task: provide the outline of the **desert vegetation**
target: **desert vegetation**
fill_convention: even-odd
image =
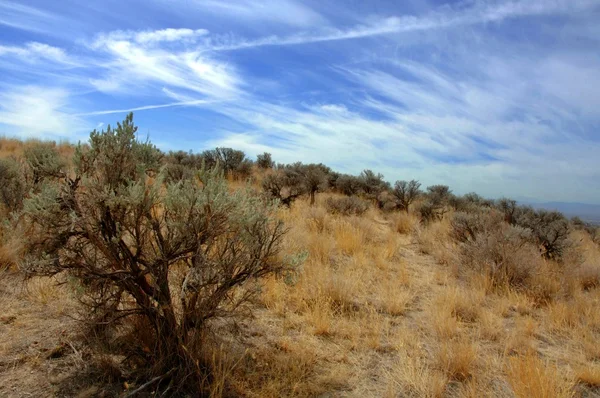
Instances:
[[[238,396],[261,397],[297,396],[520,397],[590,397],[600,395],[600,235],[596,227],[555,212],[524,207],[509,198],[488,199],[475,194],[455,195],[447,184],[425,186],[409,177],[391,184],[376,171],[366,170],[356,176],[338,173],[323,164],[276,164],[269,153],[260,154],[254,162],[238,149],[220,148],[199,153],[162,152],[149,142],[137,140],[132,114],[121,123],[90,134],[89,142],[76,144],[0,139],[0,308],[0,396]]]

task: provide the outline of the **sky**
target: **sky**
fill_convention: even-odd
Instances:
[[[474,191],[486,197],[508,196],[523,200],[600,203],[600,0],[477,0],[454,2],[433,1],[333,0],[112,0],[0,1],[0,135],[73,141],[86,140],[90,132],[121,120],[132,110],[141,138],[148,138],[163,150],[201,150],[222,146],[244,150],[251,158],[267,150],[277,162],[321,162],[338,171],[356,174],[367,168],[383,174],[388,181],[418,179],[424,185],[447,184],[458,194]]]

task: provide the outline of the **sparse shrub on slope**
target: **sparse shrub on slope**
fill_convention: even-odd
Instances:
[[[414,201],[421,193],[420,188],[421,184],[415,180],[408,181],[396,181],[394,188],[392,192],[398,201],[401,208],[407,213],[409,212],[409,207]]]
[[[52,145],[45,143],[34,143],[24,149],[24,158],[31,172],[33,186],[36,186],[46,179],[59,178],[65,175],[66,162],[61,158],[59,153]]]
[[[480,208],[480,211],[471,213],[456,212],[451,221],[451,236],[460,244],[461,264],[469,269],[487,274],[496,286],[510,286],[520,288],[526,288],[530,287],[534,274],[542,267],[542,261],[536,246],[532,244],[533,238],[531,231],[525,228],[510,225],[504,222],[502,213]]]
[[[22,165],[17,160],[10,158],[5,159],[0,159],[0,195],[1,205],[9,212],[18,210],[22,207],[23,201],[28,190]]]
[[[449,209],[449,203],[452,197],[452,192],[447,185],[435,185],[427,187],[426,199],[425,200],[418,209],[422,222],[427,223],[436,220],[442,220]]]
[[[362,172],[358,178],[360,183],[360,187],[362,191],[367,199],[375,200],[380,193],[386,190],[390,190],[390,184],[384,180],[384,176],[380,173],[375,174],[372,170],[367,169]]]
[[[472,269],[490,276],[495,286],[509,286],[517,288],[531,288],[533,278],[543,265],[536,247],[530,243],[532,234],[526,229],[501,223],[496,229],[491,229],[486,232],[477,234],[475,240],[465,242],[461,248],[463,264]]]
[[[514,224],[514,218],[518,208],[516,201],[508,198],[502,198],[497,200],[495,204],[496,208],[502,212],[504,216],[504,221],[510,224]]]
[[[309,196],[311,205],[315,204],[316,193],[326,190],[328,186],[328,175],[331,170],[322,164],[308,164],[304,165],[300,163],[289,166],[300,176],[305,191]]]
[[[271,198],[279,200],[282,204],[288,207],[299,197],[305,193],[305,186],[302,182],[301,176],[293,170],[282,168],[284,169],[279,169],[272,174],[267,175],[262,182],[262,187],[266,194]]]
[[[361,190],[361,182],[359,178],[348,174],[343,174],[338,177],[335,183],[335,186],[338,191],[343,194],[349,196],[357,195]]]
[[[462,243],[475,241],[477,237],[483,234],[488,234],[501,227],[503,219],[501,213],[480,208],[476,211],[468,212],[455,212],[451,220],[451,225],[452,227],[451,234],[454,239]]]
[[[237,290],[244,282],[282,269],[276,258],[284,231],[282,224],[274,218],[274,207],[248,191],[230,193],[221,173],[216,170],[200,171],[198,179],[163,184],[164,172],[155,175],[153,170],[158,163],[156,149],[149,143],[141,143],[135,140],[135,128],[131,114],[117,128],[91,134],[89,147],[80,147],[75,156],[76,178],[63,178],[59,183],[44,185],[40,193],[25,202],[24,214],[32,232],[27,242],[28,256],[25,262],[26,270],[34,274],[51,275],[64,272],[79,280],[86,292],[85,301],[89,306],[89,320],[109,327],[120,324],[133,328],[131,317],[144,320],[148,328],[138,331],[150,339],[150,351],[139,342],[138,352],[148,351],[144,358],[152,377],[160,377],[165,388],[171,380],[170,394],[186,391],[196,396],[210,368],[203,360],[202,334],[210,319],[232,313],[247,297],[250,290]]]
[[[534,210],[528,207],[522,207],[517,211],[514,222],[521,227],[529,229],[539,245],[544,257],[550,259],[560,259],[564,251],[568,247],[569,225],[568,220],[560,213],[556,211],[538,210]]]
[[[271,169],[273,168],[275,164],[270,153],[266,152],[262,154],[257,155],[257,158],[256,163],[259,168],[264,169]]]
[[[341,198],[327,198],[325,203],[328,211],[333,214],[338,214],[346,216],[351,215],[361,215],[365,213],[369,208],[369,204],[363,200],[356,197],[345,197]]]
[[[397,210],[400,206],[400,205],[396,197],[389,191],[385,190],[378,194],[377,199],[376,197],[377,207],[384,212],[391,212]]]
[[[201,153],[200,156],[206,168],[212,169],[217,167],[225,173],[225,175],[230,175],[234,177],[244,179],[250,176],[253,163],[251,160],[247,159],[245,154],[242,150],[237,150],[230,148],[218,147],[213,150],[208,150]]]

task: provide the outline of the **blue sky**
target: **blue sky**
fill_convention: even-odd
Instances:
[[[141,133],[163,149],[201,150],[221,145],[245,150],[251,157],[268,150],[278,162],[322,162],[344,172],[357,173],[368,167],[384,174],[388,180],[417,178],[427,185],[444,182],[458,193],[474,191],[488,197],[509,196],[528,200],[600,203],[600,0],[397,1],[195,0],[112,0],[0,1],[0,135],[54,139],[85,140],[91,130],[120,120],[132,109]]]

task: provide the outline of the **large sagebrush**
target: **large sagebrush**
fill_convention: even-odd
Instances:
[[[144,333],[152,335],[153,346],[145,358],[154,376],[172,379],[173,384],[197,391],[209,369],[202,361],[202,334],[211,319],[230,314],[246,299],[251,290],[238,288],[250,280],[282,269],[276,257],[284,231],[283,224],[274,217],[274,206],[249,191],[230,192],[220,170],[200,170],[195,178],[166,183],[164,170],[158,172],[159,154],[154,145],[136,141],[132,114],[117,128],[91,134],[89,146],[79,146],[75,156],[75,177],[44,185],[38,194],[26,201],[23,214],[30,223],[26,269],[33,274],[53,275],[65,271],[85,288],[90,321],[106,325],[126,322],[128,317],[143,318],[150,329]]]

